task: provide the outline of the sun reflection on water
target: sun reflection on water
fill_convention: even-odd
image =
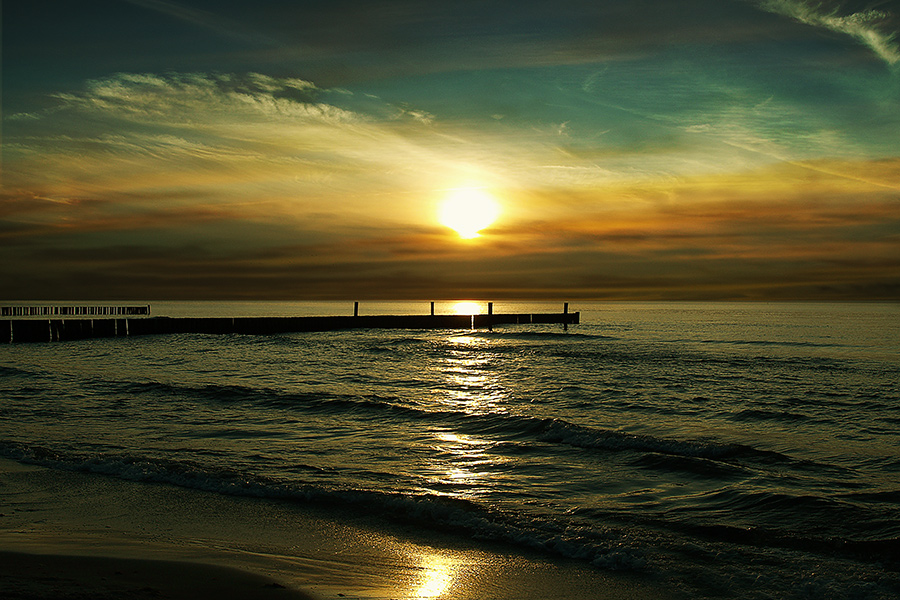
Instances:
[[[505,413],[508,395],[495,363],[502,357],[491,347],[492,340],[476,335],[458,335],[450,338],[437,366],[441,383],[432,390],[431,399],[437,405],[450,412],[485,416]],[[472,499],[487,493],[503,459],[490,450],[497,444],[494,440],[460,431],[456,426],[434,426],[431,432],[433,436],[431,459],[425,466],[427,470],[426,486],[428,493],[451,497]]]
[[[490,441],[440,430],[433,433],[437,439],[435,445],[436,457],[431,466],[433,474],[429,481],[433,485],[439,485],[441,490],[438,494],[460,497],[474,497],[485,491],[485,483],[494,473],[497,460],[487,454],[487,450],[493,445]]]
[[[456,563],[440,555],[424,555],[422,565],[422,572],[414,598],[428,599],[437,598],[449,590],[454,581],[456,573]]]
[[[452,345],[439,365],[444,385],[438,391],[437,400],[453,409],[473,413],[488,413],[500,410],[508,395],[502,384],[494,364],[498,357],[491,351],[489,340],[473,335],[455,336],[449,340]]]

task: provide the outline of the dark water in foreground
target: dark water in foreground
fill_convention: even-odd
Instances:
[[[358,331],[260,336],[183,335],[0,346],[0,455],[55,468],[96,472],[127,479],[163,482],[221,493],[326,504],[402,523],[463,533],[474,540],[495,540],[585,561],[600,569],[637,571],[661,579],[695,597],[778,598],[895,598],[900,590],[900,304],[573,304],[583,322],[565,332],[558,326],[508,326],[488,331]],[[153,308],[156,314],[187,315],[198,311],[247,314],[346,313],[346,308],[321,305],[172,305]],[[427,305],[396,304],[380,306],[382,312],[427,312]],[[560,310],[557,306],[495,307],[495,311]]]

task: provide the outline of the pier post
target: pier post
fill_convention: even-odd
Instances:
[[[434,316],[435,314],[435,302],[432,301],[430,304],[430,312],[431,316]]]
[[[569,302],[565,302],[564,305],[564,312],[563,310],[564,315],[568,315]],[[568,321],[567,317],[564,317],[564,331],[568,331]]]
[[[357,301],[358,302],[354,302],[354,311],[353,315],[354,317],[358,317],[359,309],[359,302]]]
[[[492,302],[488,302],[488,330],[492,332],[492,324],[493,318],[492,320],[493,310],[493,304]]]

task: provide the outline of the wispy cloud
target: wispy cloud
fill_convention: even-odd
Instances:
[[[763,0],[759,5],[766,10],[793,18],[810,25],[825,28],[835,32],[852,36],[868,47],[883,60],[892,66],[900,63],[900,46],[897,39],[897,32],[889,30],[889,23],[895,17],[889,12],[874,9],[843,14],[839,6],[829,8],[821,3],[804,0]]]
[[[450,125],[411,104],[394,105],[372,95],[320,88],[310,81],[252,73],[241,75],[194,73],[121,73],[87,82],[82,90],[54,94],[56,105],[27,119],[11,122],[5,144],[7,189],[20,191],[23,196],[58,199],[65,207],[69,198],[96,198],[107,211],[174,210],[199,202],[223,207],[223,219],[233,215],[225,208],[238,205],[257,206],[257,211],[241,209],[246,218],[282,222],[317,222],[336,231],[362,228],[369,222],[421,226],[432,221],[430,205],[439,201],[440,189],[459,184],[459,177],[490,173],[495,180],[511,169],[529,169],[529,146],[499,139],[470,128]],[[83,210],[52,213],[68,225],[86,216]],[[96,223],[129,223],[117,217],[109,219],[92,218]],[[17,210],[28,211],[27,204],[16,204]]]

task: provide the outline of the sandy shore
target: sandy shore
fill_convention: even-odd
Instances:
[[[652,578],[611,575],[573,561],[560,561],[450,536],[373,525],[365,515],[345,514],[270,500],[230,496],[160,484],[124,481],[95,474],[61,471],[0,460],[0,598],[13,599],[222,599],[379,599],[418,600],[436,598],[460,600],[630,600],[674,597]]]
[[[235,569],[196,563],[130,559],[90,556],[69,556],[0,552],[0,592],[5,600],[36,600],[40,599],[77,600],[117,600],[123,598],[157,600],[241,600],[249,598],[264,600],[312,600],[310,595],[289,589],[273,580]]]

